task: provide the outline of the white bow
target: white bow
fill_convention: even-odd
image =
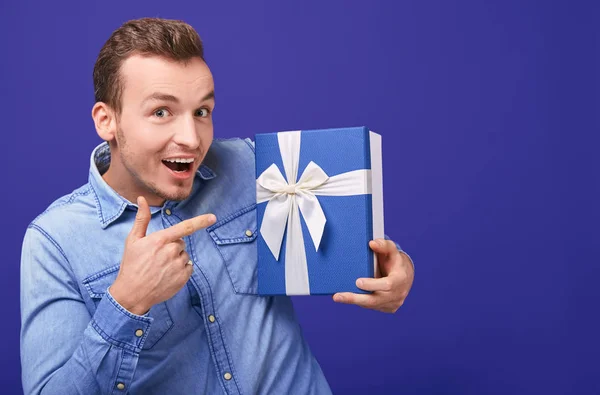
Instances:
[[[277,133],[279,146],[286,175],[286,179],[274,163],[257,178],[257,203],[268,201],[260,230],[266,243],[276,260],[278,260],[287,222],[287,232],[285,262],[286,295],[306,295],[310,293],[308,270],[300,217],[302,213],[316,251],[319,247],[327,219],[316,195],[341,196],[371,194],[371,171],[367,169],[356,170],[329,177],[320,166],[311,161],[304,170],[301,176],[297,181],[301,135],[300,131]]]

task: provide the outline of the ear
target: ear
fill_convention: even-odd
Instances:
[[[117,128],[117,120],[115,111],[104,102],[96,102],[92,109],[92,116],[97,133],[101,139],[111,142],[115,139]]]

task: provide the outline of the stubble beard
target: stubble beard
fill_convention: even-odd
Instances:
[[[181,190],[177,193],[169,193],[161,189],[153,182],[151,180],[145,181],[139,174],[131,164],[135,162],[131,160],[134,155],[130,150],[123,132],[119,125],[117,128],[117,133],[119,144],[119,153],[121,161],[124,167],[134,180],[138,186],[159,197],[162,199],[173,201],[182,201],[188,198],[191,193],[191,188],[188,190]]]

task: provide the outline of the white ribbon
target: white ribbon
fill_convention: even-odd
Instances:
[[[282,175],[279,169],[274,163],[257,178],[257,203],[268,201],[260,230],[266,243],[276,260],[279,260],[280,251],[287,224],[287,232],[285,262],[286,295],[309,295],[310,291],[307,262],[301,224],[300,213],[302,213],[316,251],[318,250],[324,230],[326,219],[316,195],[331,196],[343,196],[371,194],[371,170],[365,169],[352,171],[329,177],[320,166],[311,161],[304,170],[301,177],[297,180],[300,151],[301,131],[277,132],[278,142],[286,176]]]

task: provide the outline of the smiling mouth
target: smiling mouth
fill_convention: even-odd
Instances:
[[[194,160],[192,159],[165,159],[167,160],[162,160],[162,163],[171,170],[175,172],[182,172],[180,173],[186,172],[190,170],[193,164]]]

